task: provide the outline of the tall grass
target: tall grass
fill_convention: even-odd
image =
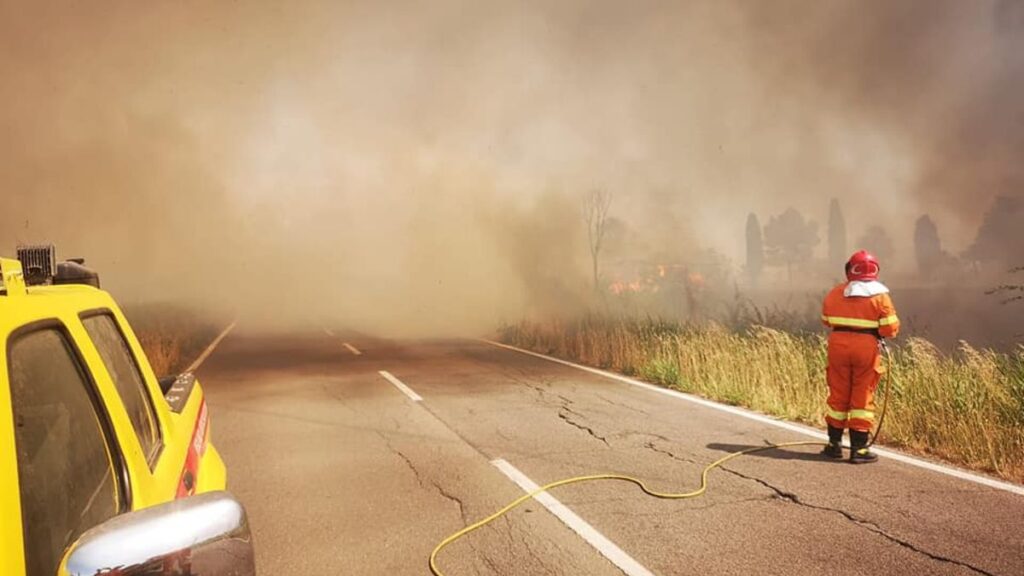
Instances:
[[[788,419],[822,426],[825,395],[826,340],[822,335],[788,332],[756,326],[737,331],[714,324],[699,327],[651,319],[624,319],[593,316],[571,321],[527,322],[505,327],[501,336],[506,343],[639,377],[651,382]],[[975,349],[964,342],[954,354],[943,354],[925,340],[912,338],[893,349],[891,378],[892,396],[881,439],[886,444],[900,446],[1019,482],[1024,481],[1024,346],[1008,354]]]

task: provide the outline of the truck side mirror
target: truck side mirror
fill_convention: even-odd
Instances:
[[[242,505],[227,492],[212,492],[117,516],[83,534],[66,555],[59,574],[63,576],[255,576],[254,552],[246,514]]]

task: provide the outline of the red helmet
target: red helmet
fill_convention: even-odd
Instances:
[[[872,254],[864,250],[860,250],[851,256],[845,267],[846,274],[848,281],[873,281],[878,279],[880,270],[880,266],[876,257]]]

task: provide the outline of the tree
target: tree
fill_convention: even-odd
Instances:
[[[838,199],[833,198],[830,203],[829,213],[828,234],[828,247],[829,251],[828,262],[835,270],[839,270],[844,264],[848,256],[847,245],[847,234],[845,222]]]
[[[584,200],[583,212],[588,234],[588,245],[591,252],[593,280],[595,292],[600,289],[599,259],[607,229],[608,215],[612,200],[612,195],[608,190],[596,189],[588,193]]]
[[[858,242],[859,248],[869,251],[877,257],[881,262],[883,266],[887,265],[891,260],[894,253],[894,242],[884,228],[878,225],[873,225],[859,238]]]
[[[1009,196],[1001,195],[996,198],[991,208],[986,214],[973,243],[964,254],[966,258],[980,262],[994,262],[1008,266],[1018,264],[1020,256],[1024,251],[1024,196]]]
[[[752,213],[748,216],[746,227],[746,272],[752,285],[756,284],[764,266],[764,250],[761,225],[756,215]]]
[[[793,265],[805,263],[811,259],[814,247],[820,242],[817,223],[806,219],[796,209],[790,208],[780,215],[771,217],[768,223],[764,228],[764,242],[767,254],[773,259],[786,265],[788,277],[792,282]]]
[[[918,218],[915,224],[914,241],[915,255],[919,276],[926,279],[933,277],[935,273],[949,258],[942,249],[937,227],[932,219],[926,214]]]

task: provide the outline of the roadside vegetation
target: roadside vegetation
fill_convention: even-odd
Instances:
[[[637,377],[649,382],[787,419],[822,427],[825,395],[826,340],[822,334],[784,331],[756,325],[730,329],[714,322],[697,326],[653,319],[636,319],[590,316],[579,319],[542,322],[524,322],[504,327],[500,336],[505,343]],[[963,342],[953,353],[944,353],[922,338],[909,338],[892,347],[892,396],[880,443],[934,456],[1016,482],[1024,482],[1024,345],[1008,353],[978,350]]]
[[[215,320],[197,310],[173,304],[144,304],[125,307],[124,311],[157,376],[178,374],[186,369],[216,337],[221,327]]]

